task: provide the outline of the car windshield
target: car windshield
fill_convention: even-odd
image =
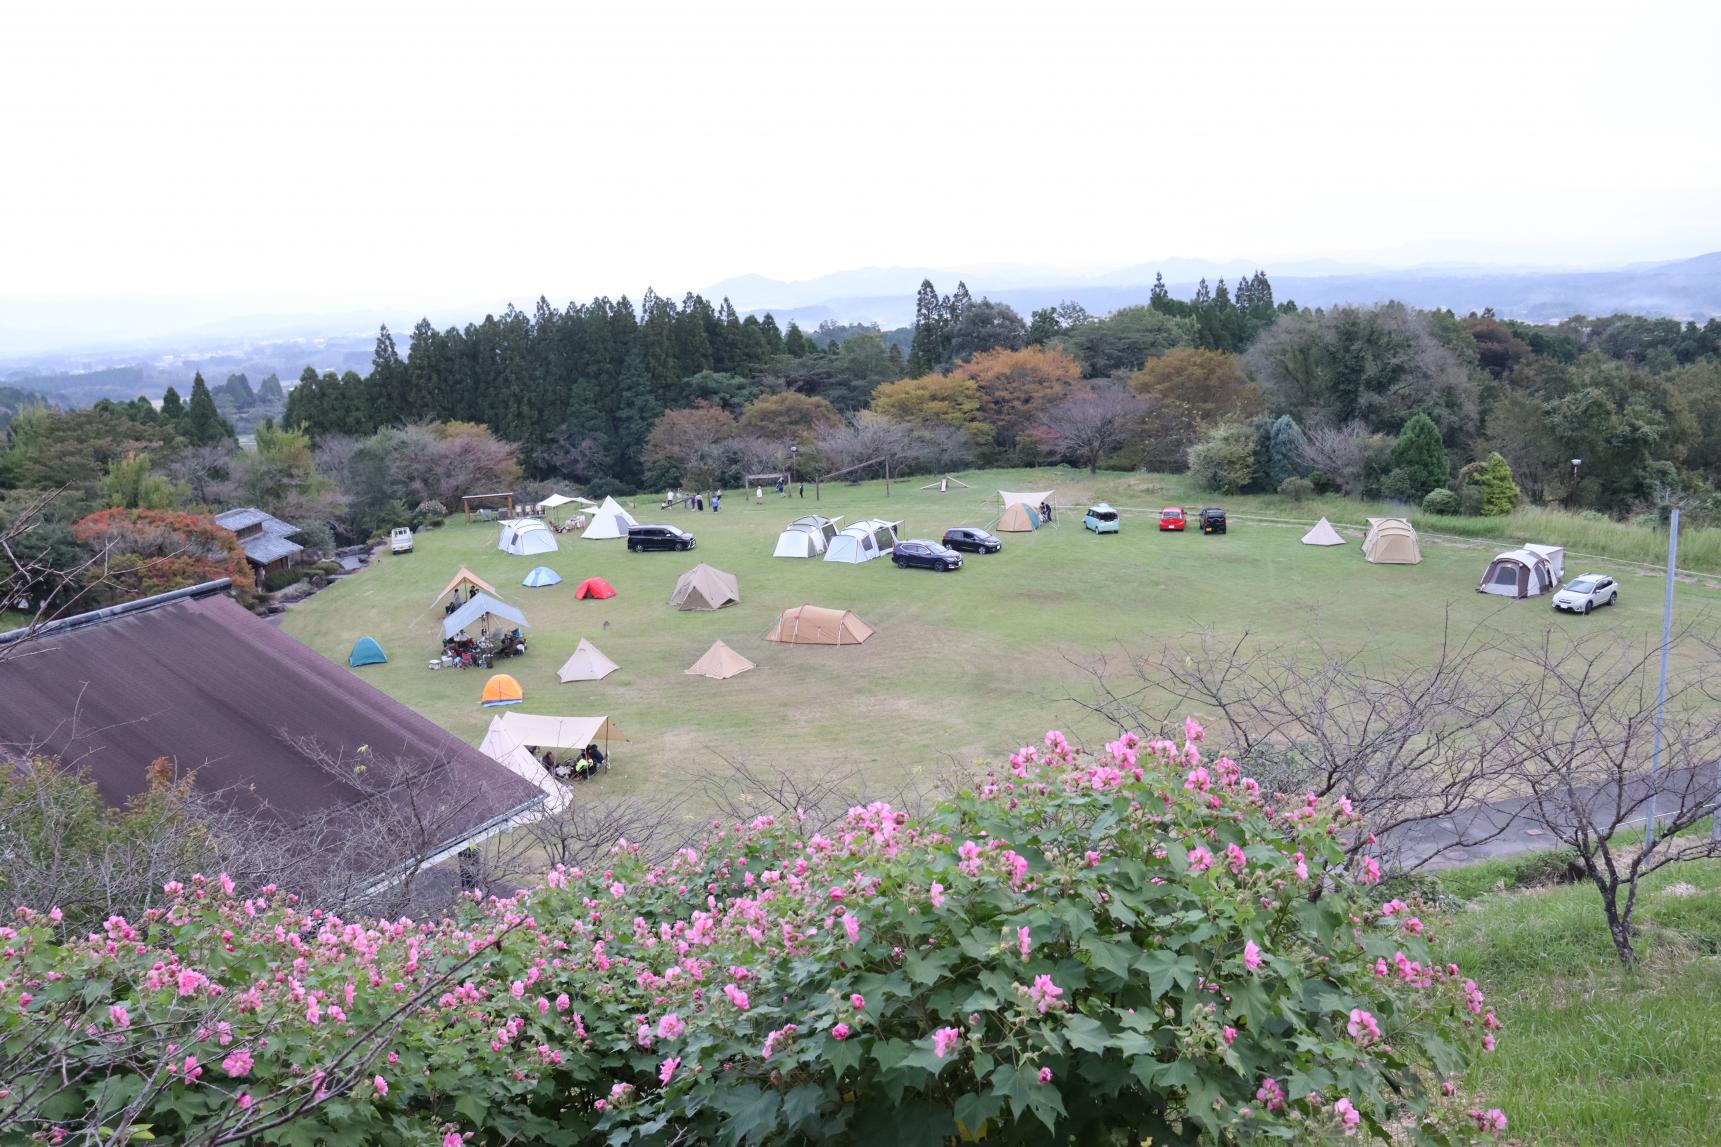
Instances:
[[[1572,582],[1568,587],[1569,590],[1580,593],[1588,593],[1593,591],[1596,587],[1596,581],[1589,579],[1579,579]]]

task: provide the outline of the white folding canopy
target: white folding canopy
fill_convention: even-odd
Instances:
[[[538,510],[548,510],[558,508],[564,505],[574,503],[577,499],[557,493],[554,493],[535,504]]]
[[[537,748],[557,748],[581,750],[599,741],[628,740],[607,716],[586,717],[541,715],[509,711],[494,719],[492,728],[499,727],[521,745]]]
[[[505,727],[503,717],[499,715],[493,718],[480,748],[481,752],[546,793],[545,811],[552,815],[561,811],[570,803],[571,793],[567,785],[559,781],[547,772],[538,758]]]

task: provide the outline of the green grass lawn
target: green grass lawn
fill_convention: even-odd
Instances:
[[[1486,1103],[1506,1110],[1511,1134],[1528,1143],[1583,1147],[1608,1147],[1624,1143],[1678,1147],[1718,1142],[1714,1113],[1721,1094],[1721,958],[1721,862],[1695,862],[1667,869],[1647,880],[1638,911],[1640,968],[1626,972],[1615,958],[1594,889],[1583,884],[1480,894],[1437,922],[1444,958],[1457,961],[1485,989],[1506,1026],[1497,1050],[1474,1068],[1469,1084]],[[1446,887],[1472,890],[1505,870],[1497,864],[1441,877]]]
[[[975,488],[921,491],[921,482],[825,486],[822,501],[767,495],[763,508],[731,495],[720,514],[659,510],[643,496],[634,511],[641,522],[668,521],[697,532],[694,554],[629,554],[621,541],[589,542],[564,535],[560,552],[538,558],[508,556],[495,549],[496,525],[460,522],[420,535],[413,555],[381,555],[371,568],[290,609],[283,628],[332,659],[343,661],[358,635],[376,636],[392,663],[360,671],[365,679],[476,744],[492,714],[477,704],[486,673],[426,670],[439,648],[441,609],[433,596],[463,564],[490,582],[532,622],[530,654],[503,664],[526,688],[525,712],[610,716],[630,735],[607,781],[614,786],[682,786],[730,756],[769,769],[858,770],[881,796],[906,779],[1006,752],[1054,725],[1088,738],[1109,734],[1063,698],[1092,690],[1079,667],[1184,641],[1204,626],[1227,638],[1248,630],[1266,641],[1304,643],[1314,635],[1403,664],[1427,657],[1440,641],[1448,610],[1457,629],[1529,637],[1549,627],[1612,633],[1632,643],[1654,640],[1659,622],[1660,583],[1620,570],[1626,589],[1619,606],[1583,619],[1552,615],[1544,599],[1512,603],[1473,592],[1493,548],[1479,541],[1426,541],[1419,566],[1372,566],[1362,559],[1358,542],[1329,549],[1301,546],[1302,528],[1237,520],[1227,537],[1158,533],[1156,509],[1167,502],[1201,505],[1175,477],[1038,470],[967,475]],[[882,559],[858,566],[771,557],[775,536],[791,517],[808,512],[903,519],[902,537],[935,537],[957,524],[989,525],[997,515],[995,490],[1057,487],[1060,505],[1105,498],[1126,509],[1122,534],[1097,537],[1080,528],[1080,508],[1064,513],[1060,527],[1007,536],[1002,555],[970,558],[960,572],[901,571]],[[761,640],[780,610],[801,603],[850,608],[878,631],[863,647],[786,647]],[[681,613],[666,605],[676,577],[700,560],[739,575],[744,601],[717,613]],[[722,683],[682,673],[717,637],[759,664],[757,670]],[[560,685],[555,672],[583,636],[622,666],[602,682]],[[573,585],[594,574],[612,581],[619,595],[610,601],[575,601]],[[1681,590],[1682,615],[1721,603],[1721,595],[1700,583]],[[561,586],[522,588],[525,571],[542,562],[562,575]],[[1286,509],[1273,500],[1228,499],[1234,513]],[[1355,502],[1339,520],[1361,520]]]

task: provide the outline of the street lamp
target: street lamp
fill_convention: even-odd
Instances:
[[[1578,474],[1582,459],[1575,457],[1571,459],[1572,473],[1571,489],[1568,499],[1568,505],[1575,505],[1578,489]]]

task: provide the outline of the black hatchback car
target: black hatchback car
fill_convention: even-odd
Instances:
[[[963,559],[956,551],[929,540],[915,539],[897,542],[893,550],[893,561],[898,568],[926,568],[944,572],[960,568],[963,564]]]
[[[1221,508],[1215,507],[1210,507],[1202,510],[1199,518],[1200,527],[1203,534],[1225,534],[1227,530],[1227,520],[1225,511]]]
[[[951,550],[963,550],[980,554],[1000,553],[1003,544],[1000,539],[983,529],[966,527],[948,529],[943,536],[943,545]]]
[[[665,550],[686,551],[692,549],[697,544],[694,535],[671,525],[641,525],[630,527],[627,534],[627,547],[630,552],[639,552],[653,550]]]

